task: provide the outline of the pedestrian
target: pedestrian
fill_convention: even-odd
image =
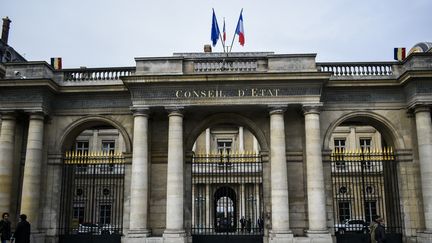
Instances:
[[[262,217],[259,217],[257,221],[258,229],[259,227],[259,232],[262,232],[264,227],[264,221]]]
[[[384,219],[382,218],[377,218],[376,220],[377,226],[375,230],[375,239],[377,243],[385,243],[386,241],[385,229],[383,225]]]
[[[30,224],[27,220],[27,216],[25,214],[21,214],[19,217],[19,221],[16,227],[13,237],[15,239],[14,243],[30,243]]]
[[[9,220],[9,213],[6,212],[2,214],[2,218],[0,221],[0,236],[1,234],[0,240],[1,238],[1,243],[6,243],[10,240],[11,236],[11,223]]]
[[[251,227],[252,227],[251,223],[252,223],[250,218],[249,217],[246,221],[246,228],[248,233],[252,232],[251,231]]]
[[[246,220],[244,216],[242,216],[240,220],[241,232],[244,232],[245,224],[246,224]]]
[[[371,222],[370,227],[370,242],[372,243],[376,243],[375,234],[376,229],[378,225],[378,223],[376,221],[377,218],[380,218],[380,216],[378,216]]]

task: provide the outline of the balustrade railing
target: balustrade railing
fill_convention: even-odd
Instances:
[[[394,73],[394,66],[393,68],[394,63],[317,63],[318,71],[323,72],[331,72],[335,76],[392,76]]]
[[[211,61],[198,61],[194,62],[194,72],[244,72],[257,71],[257,66],[258,68],[257,61],[255,60],[237,60],[233,61],[225,60],[213,60]]]
[[[73,81],[71,82],[86,81],[109,80],[119,80],[119,77],[124,76],[129,76],[135,73],[135,67],[118,67],[116,68],[92,68],[70,69],[63,69],[64,77],[64,81],[68,82]]]

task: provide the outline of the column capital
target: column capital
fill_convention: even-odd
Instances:
[[[37,112],[30,112],[28,113],[29,115],[30,120],[42,120],[42,122],[45,118],[45,113],[40,111],[35,111]]]
[[[304,104],[302,107],[303,113],[304,115],[311,114],[319,114],[321,110],[322,106],[322,104]]]
[[[184,107],[180,106],[166,106],[165,109],[170,114],[167,116],[178,116],[183,117],[184,109]]]
[[[147,107],[133,107],[131,108],[130,108],[133,113],[133,115],[134,117],[139,116],[143,116],[148,117],[150,113],[150,109]]]
[[[3,120],[16,120],[16,116],[17,116],[16,112],[12,111],[9,111],[5,112],[1,112],[0,115],[0,119]]]
[[[270,115],[277,114],[284,114],[288,106],[286,105],[279,105],[275,106],[271,106],[267,107],[269,108],[269,113]]]
[[[431,112],[431,107],[427,105],[417,105],[413,107],[414,109],[414,113],[423,112]]]

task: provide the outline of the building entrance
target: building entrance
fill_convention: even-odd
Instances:
[[[263,168],[260,154],[252,153],[216,153],[214,154],[194,154],[192,161],[192,233],[193,242],[262,242],[264,233],[262,183]]]
[[[387,242],[402,243],[402,225],[399,201],[399,195],[395,157],[391,148],[386,148],[379,150],[370,150],[366,148],[351,150],[336,149],[331,155],[332,162],[331,173],[333,189],[334,214],[335,220],[334,230],[336,235],[336,239],[338,243],[348,242],[353,243],[370,242],[370,236],[371,225],[376,218],[383,218],[386,230],[386,234]]]

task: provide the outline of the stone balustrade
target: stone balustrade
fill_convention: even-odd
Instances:
[[[389,62],[384,62],[382,63],[317,63],[318,71],[323,72],[331,72],[333,76],[338,76],[336,77],[345,76],[393,76],[395,73],[395,63]]]
[[[66,82],[73,82],[88,81],[111,80],[119,80],[121,76],[129,76],[135,74],[135,67],[117,67],[115,68],[91,68],[69,69],[63,69],[64,79],[62,79]]]
[[[200,73],[207,72],[244,72],[257,71],[257,69],[258,65],[256,60],[240,60],[242,59],[234,60],[227,60],[224,59],[220,60],[215,60],[207,61],[203,60],[197,61],[194,62],[194,72]]]

